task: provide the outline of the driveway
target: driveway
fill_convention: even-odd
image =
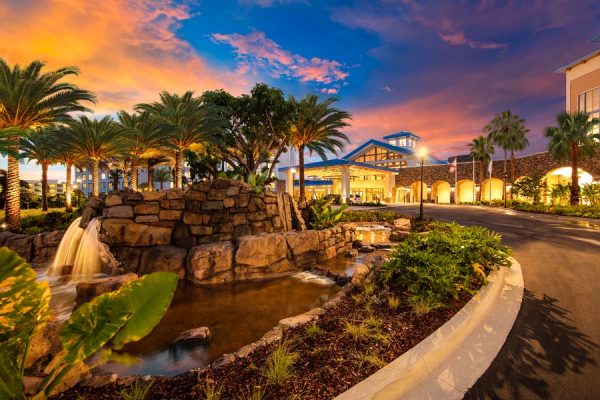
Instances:
[[[502,234],[506,244],[513,248],[514,256],[522,264],[525,286],[525,291],[521,309],[509,337],[491,366],[464,398],[466,399],[600,399],[600,221],[515,212],[510,210],[471,206],[446,206],[425,204],[425,216],[448,221],[452,220],[464,225],[482,225]],[[388,207],[410,215],[418,215],[418,205]]]

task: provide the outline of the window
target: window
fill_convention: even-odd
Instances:
[[[584,111],[590,115],[590,118],[600,118],[600,87],[585,92],[578,95],[578,111]],[[597,124],[593,129],[591,133],[596,134],[600,133],[600,126]]]

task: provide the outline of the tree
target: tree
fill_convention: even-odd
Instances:
[[[590,205],[600,204],[600,183],[589,183],[583,185],[581,192],[583,199],[590,203]]]
[[[92,195],[99,196],[99,163],[118,153],[119,149],[122,145],[122,141],[119,137],[119,131],[115,126],[111,117],[107,116],[99,120],[92,120],[82,115],[78,120],[70,121],[66,139],[72,143],[74,152],[83,158],[89,160],[92,166],[92,174],[93,178],[92,187]]]
[[[53,156],[56,160],[64,165],[66,169],[65,192],[65,208],[67,212],[73,212],[72,170],[73,166],[80,166],[82,161],[78,153],[76,153],[70,141],[66,140],[68,133],[65,127],[57,127],[50,132],[51,139],[55,145]]]
[[[343,150],[345,142],[349,142],[348,137],[339,130],[349,126],[348,122],[352,118],[351,114],[331,106],[339,99],[335,98],[328,98],[320,103],[317,95],[308,95],[298,102],[292,99],[295,106],[295,110],[291,132],[291,144],[298,149],[299,156],[300,194],[300,201],[305,201],[304,162],[304,154],[305,150],[316,153],[320,156],[322,160],[327,160],[327,151],[337,155],[337,150]]]
[[[158,182],[160,185],[160,189],[162,192],[164,182],[171,182],[172,180],[172,174],[169,168],[158,168],[154,171],[153,180],[154,182]]]
[[[169,93],[165,91],[160,94],[160,102],[139,104],[135,106],[136,111],[147,112],[163,121],[163,129],[169,132],[169,140],[175,151],[175,188],[181,188],[183,180],[182,162],[183,158],[183,151],[187,149],[193,144],[206,140],[220,125],[212,108],[204,105],[200,99],[193,96],[193,92],[189,91],[181,95]]]
[[[594,127],[599,122],[597,118],[589,118],[588,114],[584,112],[578,112],[572,113],[564,112],[557,115],[556,120],[558,125],[545,128],[545,135],[549,139],[549,153],[558,161],[565,161],[570,160],[571,164],[571,184],[570,205],[578,205],[580,200],[580,192],[578,172],[578,164],[580,159],[584,157],[590,157],[594,154],[594,150],[597,145],[597,140],[600,139],[600,135],[595,135],[591,134]]]
[[[137,191],[138,181],[138,170],[141,158],[159,155],[159,149],[169,146],[169,137],[164,124],[157,118],[147,112],[139,114],[130,114],[125,111],[121,111],[117,114],[118,118],[117,126],[122,131],[125,150],[130,157],[130,164],[131,176],[130,187],[132,191]]]
[[[491,158],[495,151],[494,147],[492,143],[486,136],[480,136],[474,140],[469,144],[471,158],[472,156],[475,161],[478,161],[480,168],[480,188],[483,188],[484,174],[484,166],[490,162]]]
[[[184,153],[184,158],[190,169],[190,173],[192,180],[201,179],[199,180],[206,179],[212,180],[218,177],[218,176],[221,171],[219,167],[222,163],[219,157],[203,149],[201,151],[197,152],[190,150],[186,150]]]
[[[523,150],[529,145],[526,135],[529,130],[524,126],[525,120],[514,114],[509,110],[496,115],[488,125],[484,129],[487,133],[493,144],[497,145],[504,150],[504,174],[506,177],[507,169],[507,151],[511,152],[511,182],[514,182],[515,158],[513,152]]]
[[[6,170],[0,168],[0,208],[4,208],[5,204],[6,196],[7,172]],[[33,195],[29,189],[29,183],[24,180],[20,180],[20,189],[21,199],[25,197],[32,197]],[[21,204],[24,201],[20,201]]]
[[[149,190],[154,192],[154,186],[153,182],[155,182],[153,174],[156,167],[162,164],[165,164],[171,160],[167,157],[159,155],[148,157],[148,158],[144,160],[147,168],[147,181],[149,184]]]
[[[8,158],[6,206],[6,218],[9,230],[20,231],[19,176],[19,162],[15,155],[19,153],[18,138],[24,136],[31,129],[59,122],[64,122],[71,119],[69,112],[84,112],[91,111],[80,103],[84,101],[95,102],[95,96],[91,93],[67,82],[59,82],[64,78],[71,75],[78,75],[79,71],[76,67],[64,67],[53,71],[41,73],[45,64],[39,61],[35,61],[23,67],[17,64],[11,68],[4,59],[0,58],[0,131],[3,136],[10,135],[10,149],[12,154]]]
[[[270,178],[274,167],[278,162],[280,155],[286,150],[289,140],[294,107],[292,102],[286,100],[281,90],[264,84],[256,84],[249,95],[244,95],[236,97],[222,90],[204,92],[201,100],[206,104],[212,106],[213,111],[220,117],[220,129],[214,131],[209,139],[224,161],[233,168],[241,171],[245,179],[251,174],[255,175],[266,165]]]
[[[41,185],[42,183],[42,211],[48,211],[48,167],[55,162],[54,153],[55,144],[50,133],[49,132],[51,128],[39,128],[32,131],[26,136],[21,138],[19,146],[22,151],[20,158],[26,158],[29,160],[35,160],[37,164],[41,166],[42,170]]]
[[[524,197],[530,201],[534,204],[540,203],[542,192],[548,188],[545,182],[543,177],[537,176],[529,177],[531,176],[525,176],[516,181],[512,186],[511,192],[515,197],[520,196]]]

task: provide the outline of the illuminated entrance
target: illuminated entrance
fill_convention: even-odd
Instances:
[[[490,186],[490,178],[484,180],[482,184],[481,191],[481,201],[502,200],[503,198],[503,180],[496,178],[492,178]]]
[[[475,191],[476,187],[474,181],[467,179],[463,180],[457,181],[457,191],[456,195],[459,203],[470,203],[474,202],[476,198]]]
[[[435,181],[432,186],[432,199],[435,203],[448,204],[450,203],[450,183],[443,181]]]

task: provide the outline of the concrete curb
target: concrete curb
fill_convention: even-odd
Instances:
[[[504,343],[514,323],[521,305],[524,287],[521,265],[511,257],[512,267],[499,269],[490,274],[487,285],[476,295],[454,317],[416,346],[368,378],[336,397],[337,400],[377,399],[462,399],[467,391],[489,367]]]

